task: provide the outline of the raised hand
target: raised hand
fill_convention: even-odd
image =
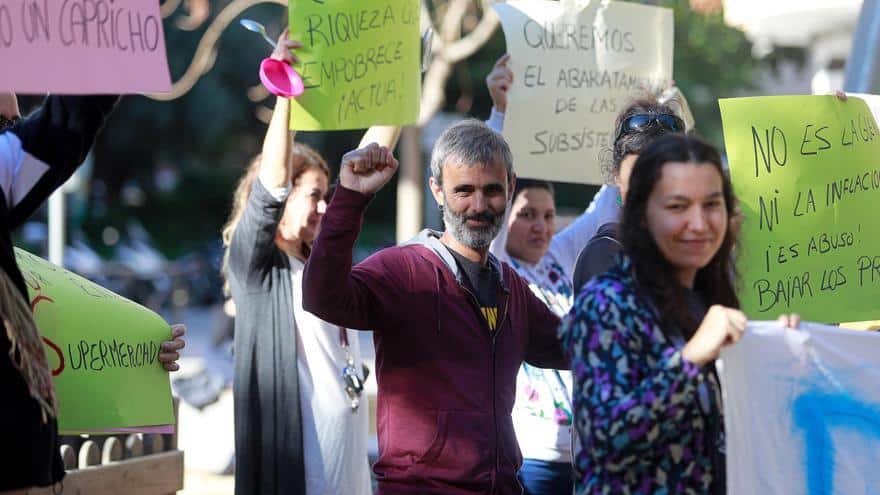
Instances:
[[[744,333],[748,319],[745,314],[738,310],[718,305],[712,305],[693,337],[687,343],[682,351],[682,356],[687,360],[695,364],[702,366],[717,359],[723,347],[738,342]]]
[[[172,340],[163,342],[161,348],[158,358],[163,367],[169,372],[179,370],[179,365],[177,362],[180,357],[179,351],[185,347],[185,342],[184,337],[186,330],[186,326],[182,324],[176,324],[171,327],[172,331]]]
[[[0,116],[9,119],[20,117],[20,113],[17,100],[16,94],[11,92],[0,92]]]
[[[293,41],[288,39],[288,31],[286,28],[279,38],[274,50],[270,56],[270,58],[285,62],[291,66],[299,62],[298,58],[290,50],[303,47],[302,43],[298,41]]]
[[[513,82],[513,73],[508,66],[510,58],[510,54],[504,54],[496,63],[493,69],[486,78],[486,83],[495,108],[499,112],[506,112],[508,92]]]
[[[398,168],[399,164],[390,150],[375,143],[371,143],[365,147],[348,152],[342,158],[339,180],[341,185],[347,189],[354,190],[366,194],[373,194],[383,187],[391,178]]]
[[[793,313],[791,314],[784,314],[780,315],[777,321],[781,325],[785,327],[791,329],[795,329],[799,327],[800,321],[800,315]]]

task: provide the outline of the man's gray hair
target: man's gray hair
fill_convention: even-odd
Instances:
[[[458,163],[466,165],[488,165],[499,159],[506,169],[508,183],[512,178],[513,172],[512,155],[508,145],[502,136],[494,131],[481,121],[474,119],[464,119],[444,131],[434,145],[431,158],[431,173],[437,183],[442,185],[442,166],[452,158]]]

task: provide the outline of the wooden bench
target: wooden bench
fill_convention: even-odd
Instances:
[[[61,455],[67,472],[61,486],[40,488],[27,491],[27,495],[52,495],[59,493],[67,495],[171,495],[183,488],[184,476],[184,453],[177,449],[177,435],[171,434],[87,435],[61,437]],[[175,417],[178,403],[175,399]]]

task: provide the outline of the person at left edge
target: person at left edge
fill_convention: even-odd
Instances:
[[[0,313],[5,328],[0,333],[0,395],[3,399],[0,419],[0,495],[23,494],[30,488],[54,485],[62,480],[65,473],[60,455],[57,422],[57,401],[41,338],[32,317],[25,282],[15,260],[10,232],[25,222],[53,191],[69,178],[84,159],[102,126],[118,100],[119,96],[48,96],[37,111],[24,119],[19,118],[15,94],[0,93],[0,110],[9,127],[0,130],[0,271]],[[162,344],[159,359],[167,371],[177,370],[178,351],[184,347],[185,326],[176,324],[172,329],[172,340]]]

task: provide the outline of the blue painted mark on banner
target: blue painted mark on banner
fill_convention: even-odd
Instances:
[[[831,437],[833,431],[844,429],[858,434],[862,438],[880,440],[880,407],[866,403],[846,394],[812,390],[798,396],[793,400],[793,413],[795,426],[802,430],[805,436],[806,457],[807,495],[831,495],[834,491],[835,460],[837,451]],[[876,476],[866,472],[864,476]]]

